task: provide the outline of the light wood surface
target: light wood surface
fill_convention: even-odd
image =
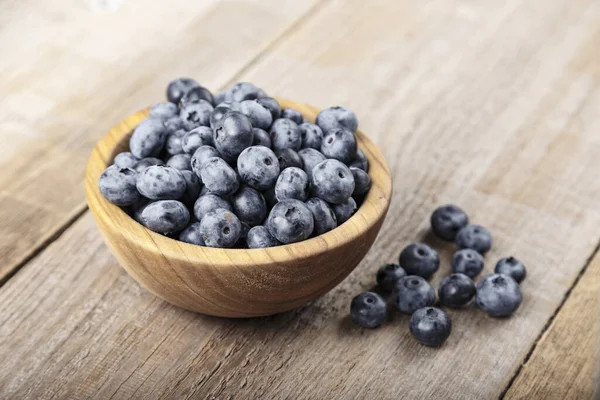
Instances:
[[[88,212],[0,289],[0,376],[0,394],[9,398],[228,398],[424,398],[479,399],[542,394],[558,385],[557,394],[586,393],[596,349],[581,349],[578,343],[590,343],[582,328],[559,336],[570,342],[563,347],[578,357],[558,354],[546,343],[562,321],[569,319],[569,298],[559,310],[573,283],[600,241],[600,181],[596,178],[600,165],[600,105],[599,2],[591,1],[426,1],[323,1],[235,78],[254,81],[270,92],[322,107],[339,103],[357,110],[362,128],[385,153],[394,176],[394,201],[376,244],[356,270],[336,288],[310,305],[275,317],[238,321],[205,317],[172,307],[140,288],[112,259]],[[504,320],[490,319],[473,308],[450,312],[455,330],[445,346],[437,350],[418,346],[408,333],[406,317],[395,314],[389,324],[373,332],[355,328],[347,317],[350,298],[373,284],[375,270],[381,263],[395,260],[400,249],[410,241],[423,239],[441,250],[442,266],[433,282],[437,283],[448,270],[452,246],[429,238],[426,221],[435,205],[456,201],[494,234],[495,248],[486,258],[486,273],[500,256],[513,255],[525,262],[530,274],[523,284],[524,302],[514,317]],[[73,159],[70,170],[82,172],[85,156],[102,133],[132,110],[147,105],[149,97],[162,95],[162,83],[154,88],[128,86],[129,100],[115,107],[119,87],[111,80],[109,85],[96,85],[91,102],[104,114],[97,127],[86,122],[86,152]],[[57,179],[54,174],[32,179],[35,174],[14,174],[50,198],[58,196],[50,188],[66,193],[64,211],[83,200],[78,176],[63,176],[61,185],[41,184]],[[570,383],[549,372],[543,360],[550,360],[557,369],[559,358]],[[59,94],[65,108],[82,90],[67,84],[69,95]],[[2,222],[24,211],[5,202]],[[147,77],[170,72],[166,66],[147,66]],[[24,218],[5,231],[23,235]],[[0,80],[2,86],[15,85],[10,74]],[[72,133],[76,121],[69,120],[61,126]],[[88,105],[80,115],[98,115]],[[576,287],[587,284],[590,275],[585,273]],[[135,80],[127,65],[122,76]],[[55,225],[45,224],[45,232],[49,235]],[[554,321],[537,342],[550,319]],[[61,166],[67,159],[53,158]],[[593,310],[586,317],[597,320]]]
[[[209,88],[216,89],[228,83],[286,31],[311,10],[317,0],[281,1],[274,0],[198,1],[192,6],[185,0],[162,2],[135,0],[55,0],[50,7],[37,0],[0,2],[0,53],[0,61],[0,209],[0,283],[83,212],[85,205],[82,186],[84,165],[91,150],[99,138],[98,133],[107,131],[117,122],[151,102],[162,100],[167,83],[176,77],[193,75]]]
[[[335,229],[317,237],[294,244],[264,249],[216,249],[179,242],[148,230],[102,196],[98,187],[99,178],[118,153],[127,149],[132,130],[147,116],[147,111],[141,111],[127,118],[108,132],[94,148],[86,166],[85,187],[89,208],[107,244],[120,263],[135,280],[162,299],[186,309],[212,315],[228,317],[256,317],[288,311],[304,305],[332,289],[354,269],[373,244],[388,210],[392,195],[391,175],[385,158],[365,134],[357,129],[356,135],[359,147],[369,160],[371,187],[360,207],[350,219]],[[287,100],[277,99],[283,108],[291,107],[301,112],[306,120],[313,123],[320,109]]]

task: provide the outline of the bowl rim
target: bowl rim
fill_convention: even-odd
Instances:
[[[101,218],[111,232],[124,236],[128,233],[124,240],[130,240],[131,235],[141,238],[146,237],[150,240],[138,240],[136,244],[153,253],[158,246],[165,257],[182,259],[190,261],[190,256],[211,261],[214,266],[229,266],[242,256],[246,255],[258,264],[284,263],[288,260],[300,260],[315,256],[313,249],[323,249],[323,246],[313,246],[318,242],[326,245],[327,250],[342,247],[356,240],[365,232],[373,228],[386,214],[390,204],[392,195],[392,178],[386,159],[374,143],[360,130],[356,131],[358,146],[366,154],[369,164],[369,176],[371,180],[371,188],[353,216],[341,225],[323,234],[298,242],[274,247],[254,249],[214,248],[185,243],[152,231],[136,221],[121,208],[111,203],[101,195],[97,184],[101,173],[113,162],[115,150],[140,122],[148,116],[149,106],[129,116],[109,130],[97,143],[90,155],[86,165],[84,184],[88,206],[95,218]],[[300,111],[307,121],[313,122],[320,109],[312,106],[276,97],[282,108],[294,108]],[[119,218],[110,218],[115,213],[119,214]],[[362,219],[361,224],[355,223]]]

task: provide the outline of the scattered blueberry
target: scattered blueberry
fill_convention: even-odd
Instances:
[[[164,103],[158,103],[152,106],[149,111],[149,118],[156,118],[164,120],[167,120],[173,117],[178,116],[179,112],[177,105],[170,102]]]
[[[200,165],[200,179],[210,192],[221,195],[230,195],[236,192],[239,188],[239,184],[237,174],[229,164],[221,158],[215,157],[210,157]]]
[[[253,138],[253,133],[252,126],[249,119],[244,114],[234,111],[230,111],[218,122],[215,128],[213,137],[216,149],[222,154],[228,157],[237,158],[238,155],[252,144]]]
[[[127,206],[135,204],[140,198],[140,194],[136,187],[137,174],[133,169],[127,168],[120,168],[114,165],[107,168],[101,175],[99,179],[99,188],[101,193],[107,200],[116,205],[121,206]]]
[[[205,145],[212,146],[214,147],[213,135],[213,131],[210,127],[200,126],[184,134],[181,142],[183,151],[191,155],[193,155],[198,148]]]
[[[179,240],[183,242],[203,246],[205,246],[205,243],[202,237],[200,230],[200,222],[193,222],[184,229],[179,235]]]
[[[444,205],[436,209],[431,216],[430,222],[432,229],[436,236],[440,237],[442,239],[451,241],[455,240],[457,233],[464,227],[468,225],[469,221],[467,214],[460,208],[454,205]]]
[[[263,106],[256,100],[245,100],[240,103],[240,112],[248,117],[253,127],[263,129],[268,129],[272,122],[272,116],[270,110]]]
[[[271,140],[269,134],[264,130],[257,128],[253,128],[253,139],[252,146],[258,146],[256,145],[264,146],[268,148],[271,148]]]
[[[424,307],[414,312],[410,319],[409,326],[410,331],[414,338],[421,343],[428,346],[438,347],[442,345],[451,334],[452,324],[448,315],[441,309],[433,307]]]
[[[511,256],[512,257],[503,258],[499,260],[495,267],[495,273],[500,274],[507,275],[513,278],[516,282],[520,283],[525,279],[526,275],[526,268],[520,261],[515,258]]]
[[[319,126],[311,123],[306,122],[300,124],[299,128],[302,141],[302,148],[312,148],[320,151],[323,138],[323,132]]]
[[[180,102],[183,107],[189,104],[198,102],[202,99],[212,105],[216,104],[214,98],[210,91],[204,87],[199,85],[194,87],[193,87],[186,92],[181,98]]]
[[[399,258],[399,263],[409,275],[417,275],[426,279],[428,279],[438,270],[440,262],[439,256],[437,252],[426,244],[420,243],[413,243],[404,248],[401,252]]]
[[[473,279],[480,274],[484,266],[484,259],[482,255],[473,249],[462,249],[455,252],[452,259],[451,264],[453,272],[467,275],[469,278]]]
[[[114,159],[114,165],[120,168],[130,168],[134,169],[139,160],[137,157],[133,156],[133,154],[129,152],[120,152]]]
[[[182,97],[191,89],[200,85],[196,81],[190,78],[179,78],[169,83],[166,94],[169,101],[175,104],[179,104]]]
[[[327,202],[317,197],[313,197],[305,202],[306,207],[312,212],[314,224],[313,235],[317,236],[327,232],[337,227],[338,223],[334,212]]]
[[[134,130],[129,143],[131,153],[139,159],[159,155],[164,146],[167,136],[167,131],[161,120],[149,118],[140,123]]]
[[[459,231],[456,237],[456,244],[459,249],[468,248],[474,249],[483,255],[484,254],[491,249],[492,243],[492,238],[490,232],[485,228],[479,225],[473,225],[469,224]]]
[[[353,298],[350,309],[351,317],[356,324],[362,327],[369,328],[373,328],[377,327],[383,323],[387,317],[387,305],[382,297],[375,293],[367,291]]]
[[[208,194],[201,195],[195,202],[193,211],[194,215],[198,221],[201,221],[206,214],[210,212],[214,211],[218,209],[224,209],[232,211],[232,207],[229,202],[225,199],[215,194],[211,193],[206,193]]]
[[[478,306],[492,317],[503,317],[511,315],[518,308],[522,301],[522,294],[518,283],[511,277],[507,275],[497,274],[490,274],[480,281],[477,285],[477,293],[476,297]]]
[[[302,115],[299,111],[292,108],[286,108],[281,111],[281,115],[280,118],[285,118],[289,119],[293,121],[297,124],[299,125],[303,123],[304,123],[304,119]]]
[[[317,115],[316,124],[322,129],[325,134],[332,130],[342,128],[346,129],[354,133],[358,126],[358,122],[356,116],[353,112],[346,108],[337,106],[338,107],[331,107],[323,110]]]
[[[253,249],[260,248],[274,247],[280,245],[281,243],[271,235],[266,227],[262,225],[258,225],[251,228],[248,233],[246,241],[249,248]]]
[[[210,126],[210,120],[213,107],[210,103],[204,100],[198,100],[197,102],[189,103],[181,107],[180,116],[183,122],[184,128],[188,131],[200,126]]]
[[[296,151],[288,148],[286,149],[275,150],[275,154],[279,162],[280,169],[283,170],[289,167],[303,168],[303,164],[302,160]]]
[[[259,191],[249,186],[243,185],[232,197],[232,203],[234,212],[241,222],[245,222],[251,227],[261,224],[267,216],[267,207],[265,199]]]
[[[309,209],[300,201],[291,199],[287,199],[279,202],[273,207],[267,219],[266,225],[271,235],[281,242],[287,244],[301,241],[307,239],[312,233],[314,226],[313,216]]]
[[[281,109],[279,103],[274,99],[270,97],[261,97],[257,99],[257,102],[264,107],[269,110],[272,116],[272,121],[274,121],[279,118],[280,118],[281,113]]]
[[[312,178],[313,191],[315,195],[332,204],[339,204],[344,202],[349,199],[354,191],[355,185],[353,175],[347,166],[339,161],[332,159],[328,159],[315,166],[313,170],[313,180]]]
[[[287,199],[294,199],[304,201],[308,199],[309,191],[309,182],[307,174],[301,169],[293,167],[290,167],[283,170],[280,174],[276,182],[275,189],[275,194],[278,201],[281,201]]]
[[[351,197],[341,203],[331,205],[333,211],[336,217],[337,223],[339,225],[341,225],[349,219],[355,213],[357,209],[357,205],[355,200]]]
[[[280,163],[272,150],[264,146],[252,146],[245,149],[239,156],[237,162],[238,172],[241,180],[248,185],[258,190],[266,190],[274,187],[280,172]]]
[[[312,175],[314,167],[318,164],[327,159],[324,155],[317,150],[312,148],[305,148],[296,152],[302,161],[302,168],[306,173],[308,177],[309,181],[312,181]]]
[[[376,280],[378,285],[383,291],[388,293],[392,291],[399,281],[402,278],[407,275],[404,269],[400,265],[396,264],[386,264],[379,268],[376,275]]]
[[[177,154],[173,156],[168,160],[166,165],[174,168],[180,170],[187,170],[192,171],[191,164],[191,155],[183,153],[181,154]]]
[[[148,228],[159,233],[165,234],[177,232],[183,230],[187,225],[190,219],[189,211],[188,210],[183,203],[175,200],[161,200],[149,204],[142,210],[141,217],[143,224]]]
[[[442,280],[438,289],[438,296],[442,304],[449,307],[460,307],[469,303],[474,297],[476,293],[476,288],[474,283],[471,278],[464,274],[460,273],[455,273],[446,277]]]
[[[369,169],[369,165],[368,160],[366,156],[363,151],[359,148],[358,147],[356,155],[354,160],[347,165],[350,167],[355,167],[361,169],[367,173]]]
[[[137,190],[145,197],[152,200],[176,200],[182,197],[186,188],[186,183],[185,179],[180,171],[174,168],[167,166],[151,166],[138,174],[137,183]]]
[[[354,133],[346,129],[335,129],[329,131],[324,135],[321,146],[321,151],[326,157],[336,159],[345,163],[348,163],[355,159],[357,151],[357,141]]]
[[[239,239],[241,232],[241,225],[239,220],[234,213],[228,210],[220,208],[207,213],[202,219],[200,223],[200,232],[204,241],[206,246],[210,247],[225,248],[233,247]]]
[[[371,184],[371,180],[367,172],[361,169],[354,167],[350,167],[350,170],[354,178],[355,184],[355,188],[353,194],[355,197],[364,195],[370,190]]]
[[[413,275],[407,275],[399,280],[397,284],[393,289],[392,296],[392,302],[400,311],[407,314],[411,314],[420,308],[432,306],[435,302],[435,291],[425,279],[419,276]]]
[[[273,150],[279,150],[288,148],[297,151],[300,149],[302,144],[299,127],[295,122],[289,119],[279,118],[272,123],[270,130],[270,132]]]

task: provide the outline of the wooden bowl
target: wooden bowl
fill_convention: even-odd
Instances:
[[[357,132],[359,146],[367,156],[370,165],[369,174],[372,180],[372,186],[363,203],[351,219],[328,233],[299,243],[264,249],[220,249],[197,246],[178,241],[148,230],[102,196],[98,188],[99,177],[118,153],[127,149],[131,132],[148,114],[146,110],[132,115],[110,130],[97,144],[88,161],[85,173],[85,189],[89,208],[108,246],[127,272],[146,289],[168,302],[186,309],[210,315],[232,317],[249,317],[269,315],[296,308],[326,293],[340,282],[355,268],[374,242],[388,209],[392,193],[391,175],[386,160],[373,143],[362,132]],[[282,107],[292,107],[302,112],[307,120],[313,121],[319,110],[306,105],[280,100]]]

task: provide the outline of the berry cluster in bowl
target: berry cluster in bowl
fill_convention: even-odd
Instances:
[[[167,101],[150,107],[149,116],[135,128],[129,142],[129,151],[118,154],[99,179],[99,191],[110,202],[121,207],[137,221],[151,230],[191,244],[222,248],[263,248],[298,242],[328,232],[348,220],[358,208],[371,186],[366,155],[358,148],[355,132],[358,126],[356,115],[345,107],[330,107],[320,112],[314,123],[307,122],[298,110],[280,107],[279,102],[251,83],[243,82],[215,95],[192,79],[181,78],[171,82],[167,88]]]
[[[442,280],[437,291],[437,295],[440,305],[451,308],[464,308],[475,298],[478,307],[493,317],[507,317],[517,310],[522,301],[520,283],[526,276],[526,267],[514,257],[501,258],[496,264],[494,274],[488,275],[475,284],[473,280],[481,273],[484,267],[484,256],[492,247],[492,236],[487,229],[479,225],[469,224],[469,218],[463,210],[454,205],[445,205],[436,209],[430,219],[432,232],[441,239],[455,242],[457,249],[451,260],[452,273]],[[409,326],[410,332],[420,343],[431,346],[441,346],[450,335],[452,328],[451,319],[445,311],[436,306],[436,292],[428,281],[439,268],[441,258],[434,249],[423,243],[413,243],[404,248],[400,254],[398,264],[386,264],[379,268],[376,275],[377,287],[383,295],[390,295],[393,306],[403,313],[411,315]],[[367,291],[357,296],[352,300],[350,310],[351,318],[361,327],[372,328],[380,326],[387,318],[388,308],[385,300],[381,295],[372,291]]]

